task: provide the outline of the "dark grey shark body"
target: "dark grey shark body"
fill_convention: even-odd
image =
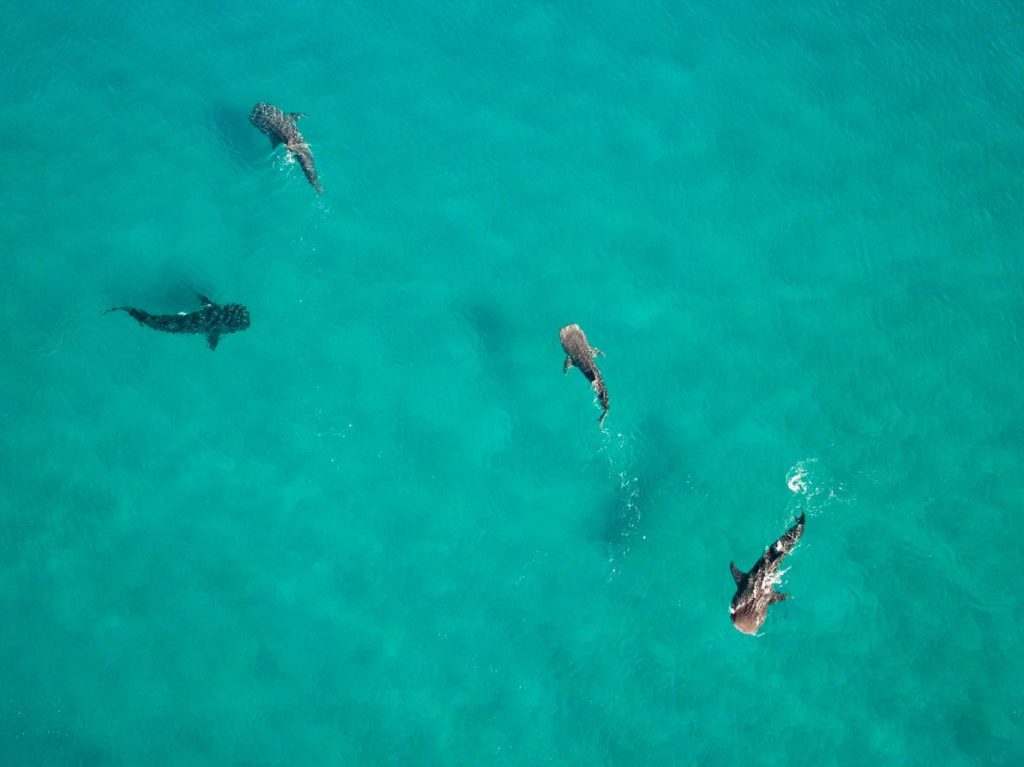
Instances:
[[[730,614],[734,627],[743,633],[754,634],[763,623],[770,605],[785,599],[789,596],[774,589],[779,581],[779,569],[783,560],[795,547],[803,532],[806,515],[801,514],[794,525],[769,547],[755,565],[745,574],[734,563],[730,563],[730,569],[737,588],[730,607]]]
[[[297,120],[305,116],[301,113],[285,113],[275,106],[262,102],[255,105],[250,115],[250,122],[269,137],[273,146],[283,143],[296,157],[305,175],[319,195],[322,191],[311,150],[297,127]]]
[[[604,354],[601,350],[590,346],[586,337],[579,325],[572,324],[564,327],[560,330],[560,338],[563,349],[567,355],[563,367],[563,373],[567,373],[570,367],[576,366],[590,382],[602,406],[602,414],[598,422],[602,425],[609,409],[608,394],[602,377],[596,363],[595,357]]]
[[[166,315],[155,315],[133,307],[113,307],[109,312],[121,310],[127,312],[141,324],[159,331],[170,333],[206,335],[210,350],[216,349],[221,335],[242,331],[250,327],[250,316],[247,308],[239,304],[217,305],[206,297],[198,296],[205,306],[195,312]]]

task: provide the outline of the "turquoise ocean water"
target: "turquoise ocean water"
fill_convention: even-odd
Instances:
[[[1020,594],[1024,341],[1024,11],[1018,2],[447,2],[25,4],[0,19],[3,157],[0,266],[0,765],[1019,765],[1024,763],[1024,597]],[[793,599],[772,609],[759,637],[742,636],[729,625],[730,559],[746,569],[801,510],[808,524],[785,581]],[[197,309],[196,292],[249,306],[253,326],[209,351],[201,338],[158,334],[104,308],[125,303],[161,313]],[[261,100],[300,112],[326,190],[322,199],[247,120]],[[562,376],[558,328],[577,321],[599,348],[612,406],[604,431],[582,375]]]

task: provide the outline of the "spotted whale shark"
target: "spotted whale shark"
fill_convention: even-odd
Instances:
[[[250,327],[250,316],[247,308],[239,304],[229,304],[219,305],[204,296],[198,296],[203,305],[201,309],[187,313],[183,312],[167,315],[155,315],[133,307],[113,307],[107,312],[125,311],[141,324],[159,331],[170,333],[205,335],[210,349],[215,351],[221,335],[242,331]]]
[[[744,573],[734,563],[730,563],[731,572],[737,588],[730,607],[731,621],[737,630],[747,634],[755,634],[766,619],[768,607],[787,598],[788,594],[777,591],[775,587],[780,581],[779,569],[784,558],[794,549],[804,531],[805,515],[801,514],[796,523],[768,548],[762,556],[748,572]]]
[[[603,352],[599,349],[590,346],[584,333],[578,324],[570,324],[560,329],[560,338],[563,349],[567,354],[563,366],[563,373],[567,373],[570,368],[574,366],[578,368],[589,381],[602,407],[602,413],[599,419],[599,424],[603,424],[609,408],[608,394],[602,377],[595,360],[596,356],[603,356]]]
[[[312,153],[309,146],[298,129],[297,121],[306,115],[302,113],[286,113],[277,107],[262,102],[255,105],[250,115],[251,123],[269,137],[273,148],[282,143],[296,158],[309,182],[318,194],[322,193]]]

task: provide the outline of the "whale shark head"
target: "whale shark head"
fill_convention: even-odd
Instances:
[[[241,331],[247,329],[250,325],[250,317],[248,309],[244,305],[238,304],[227,304],[222,307],[222,320],[224,327],[227,332]]]
[[[272,128],[275,123],[283,122],[283,112],[269,103],[261,102],[254,106],[250,114],[250,122],[261,130]]]
[[[763,623],[766,617],[766,610],[758,610],[756,600],[750,600],[737,605],[734,603],[730,608],[731,617],[734,627],[742,633],[751,635],[755,634]]]

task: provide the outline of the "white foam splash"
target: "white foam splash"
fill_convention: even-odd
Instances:
[[[803,462],[798,462],[795,466],[790,469],[787,475],[786,482],[790,491],[797,494],[803,494],[807,492],[808,488],[806,480],[807,473],[806,468]]]
[[[836,503],[843,504],[852,500],[847,493],[845,484],[832,475],[828,468],[821,465],[817,458],[809,458],[795,462],[786,475],[786,483],[789,490],[798,497],[792,503],[807,515],[821,512]]]
[[[599,453],[603,454],[607,463],[609,479],[618,484],[618,517],[616,522],[619,527],[618,540],[608,541],[609,547],[608,561],[610,566],[609,578],[613,578],[620,573],[623,560],[629,555],[634,536],[638,531],[642,515],[639,477],[634,474],[636,443],[635,435],[619,432],[613,433],[603,427],[604,436]],[[640,534],[638,539],[646,541],[646,535]]]

